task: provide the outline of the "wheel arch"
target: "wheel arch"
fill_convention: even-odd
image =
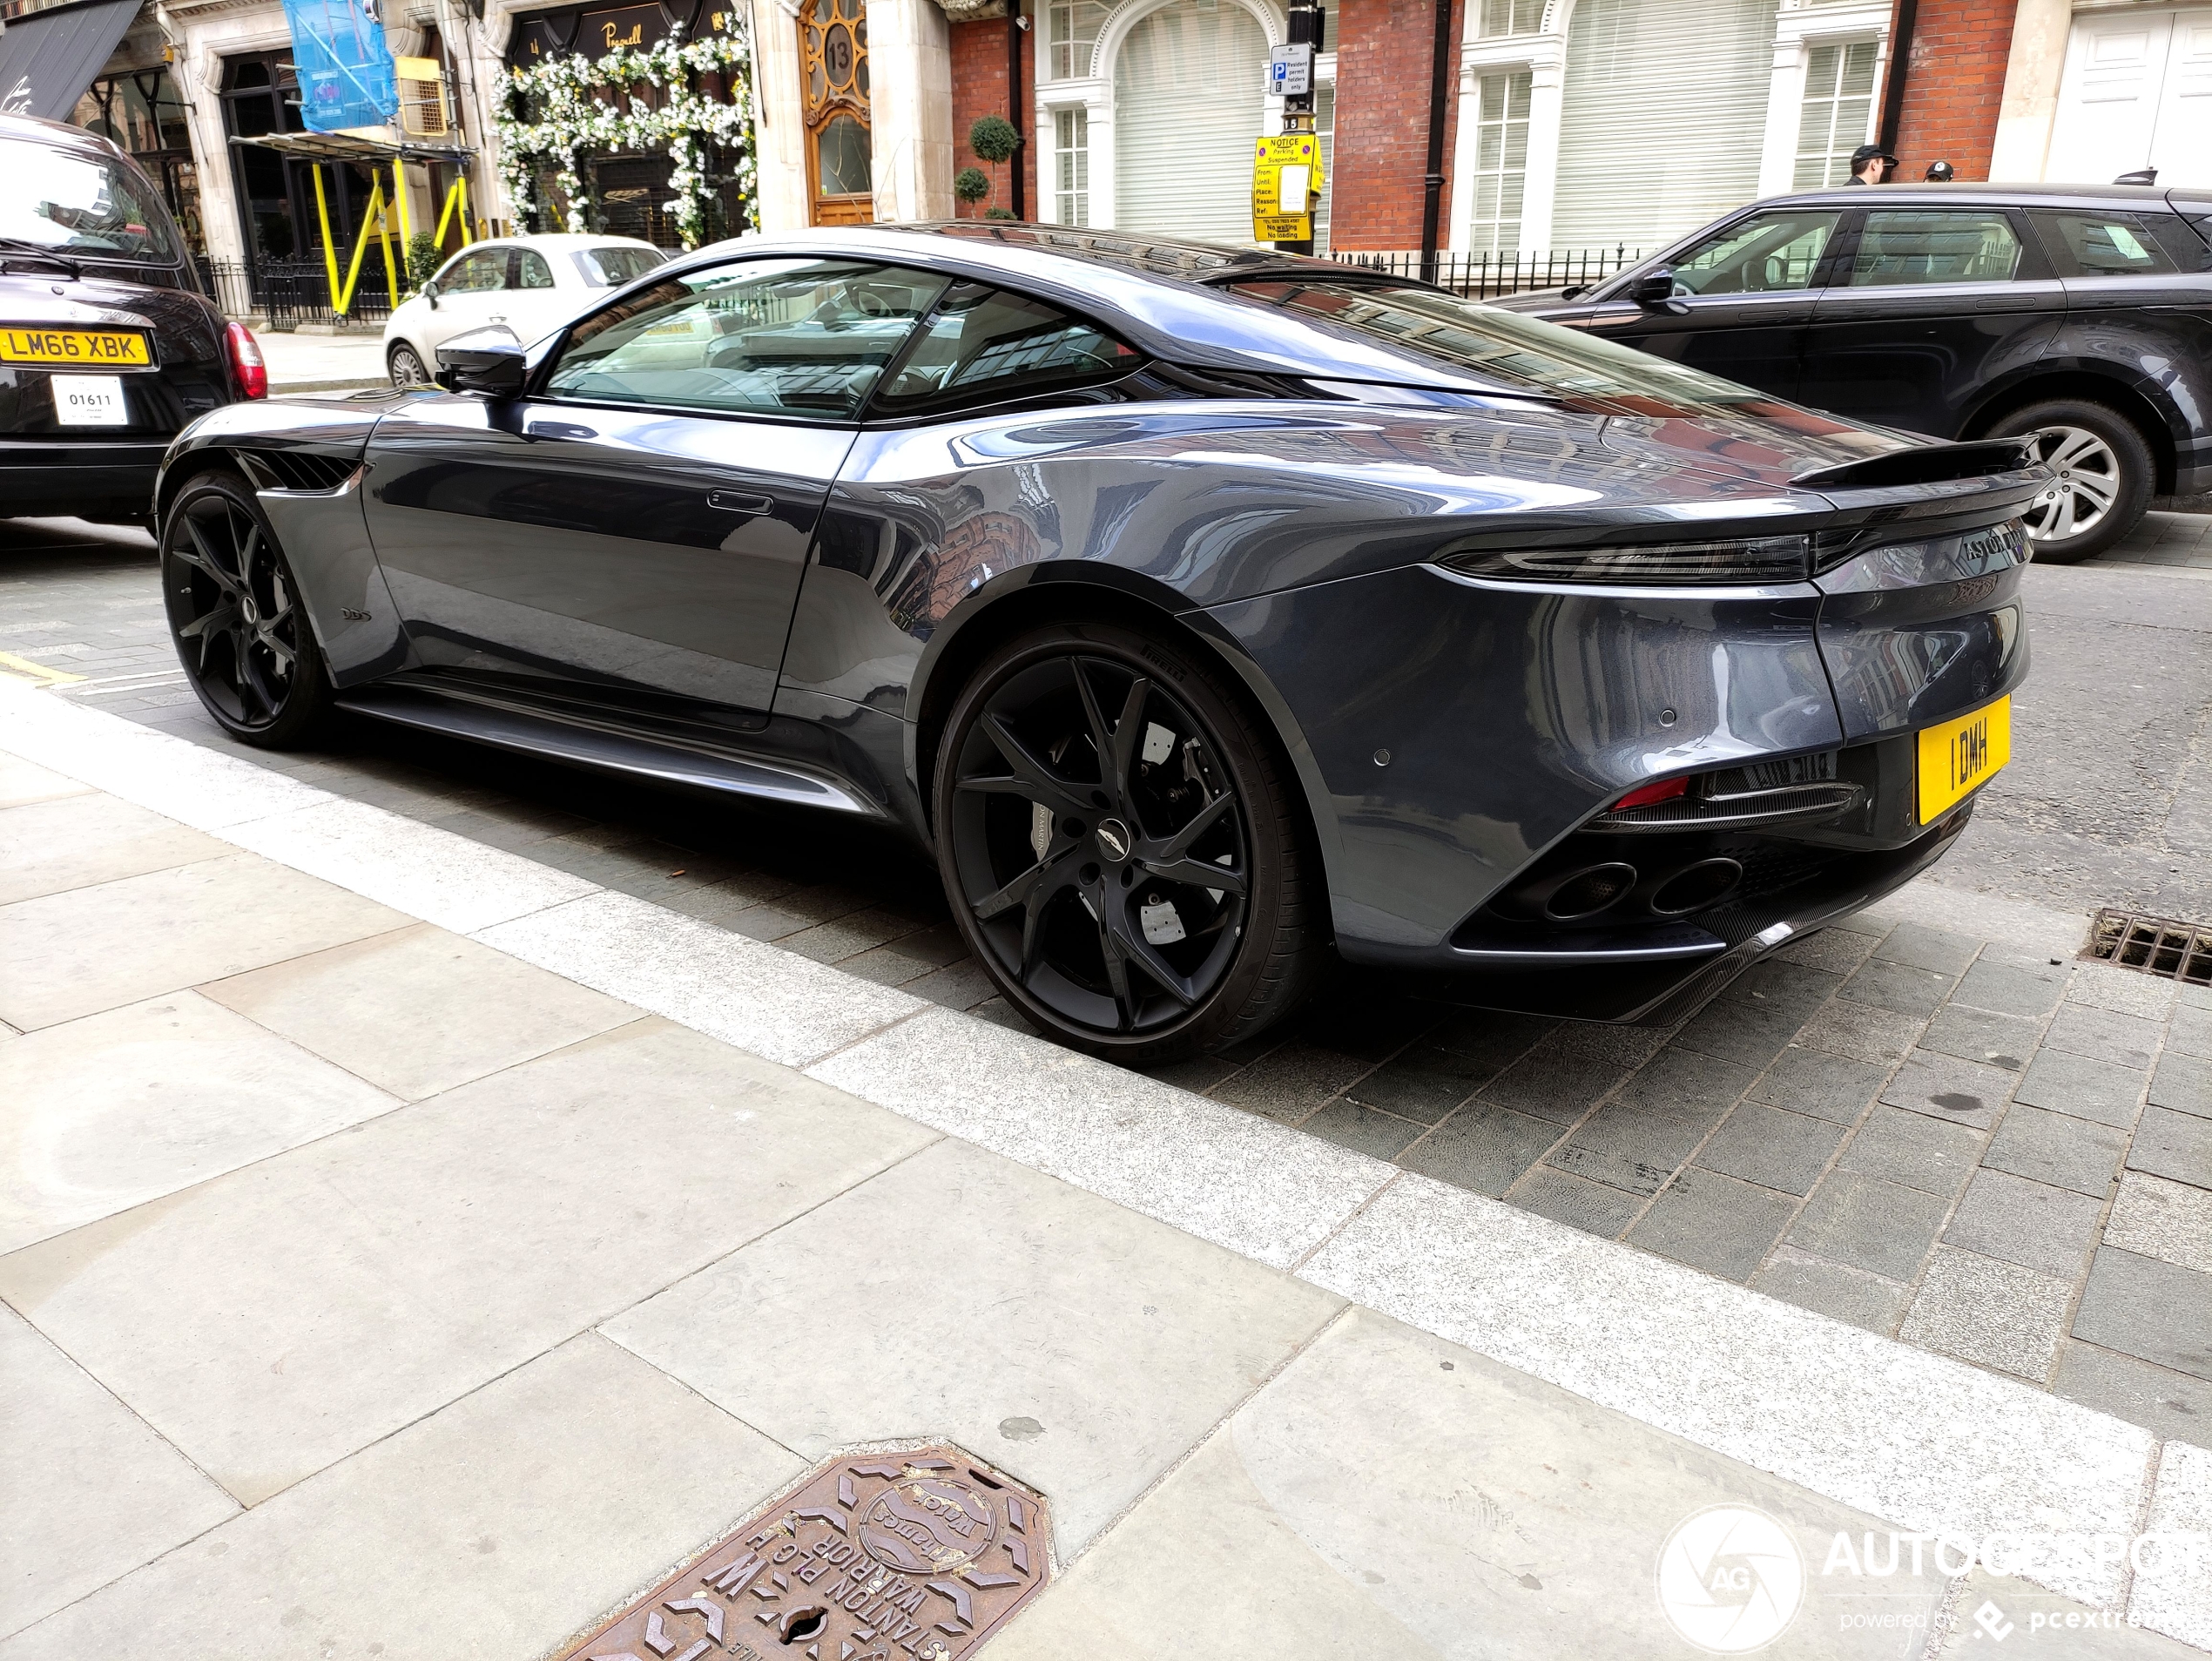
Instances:
[[[1142,574],[1088,562],[1067,562],[1025,567],[1006,573],[965,599],[933,637],[916,672],[908,728],[908,766],[928,828],[934,836],[934,771],[946,719],[972,672],[994,648],[1027,630],[1053,623],[1110,622],[1158,634],[1227,672],[1227,679],[1259,716],[1276,748],[1275,760],[1296,778],[1305,801],[1306,829],[1320,857],[1325,885],[1338,863],[1339,840],[1329,795],[1299,724],[1265,675],[1233,637],[1172,590]]]
[[[1991,392],[1961,426],[1961,439],[1981,438],[2009,415],[2032,404],[2067,398],[2101,404],[2128,419],[2141,434],[2149,447],[2156,472],[2153,494],[2171,494],[2175,481],[2176,448],[2172,413],[2152,395],[2140,377],[2127,376],[2095,367],[2070,365],[2054,368],[2046,367]]]

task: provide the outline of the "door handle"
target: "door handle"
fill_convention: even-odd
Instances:
[[[769,496],[714,489],[707,493],[708,504],[716,509],[746,515],[762,515],[770,512],[774,503]]]
[[[588,440],[597,437],[595,429],[576,424],[549,421],[533,421],[526,429],[527,436],[536,437]]]

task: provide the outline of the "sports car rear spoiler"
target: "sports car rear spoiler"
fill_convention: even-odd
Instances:
[[[2033,463],[2034,456],[2028,438],[2006,438],[1961,443],[1934,443],[1807,472],[1792,478],[1793,485],[1812,489],[1886,488],[1991,476],[2018,471]]]

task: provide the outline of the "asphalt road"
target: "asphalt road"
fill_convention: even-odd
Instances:
[[[2086,566],[2033,568],[2026,574],[2032,662],[2029,681],[2016,700],[2013,762],[1986,790],[1968,831],[1934,875],[1939,883],[2072,911],[2117,906],[2195,921],[2212,921],[2212,575],[2101,563]]]

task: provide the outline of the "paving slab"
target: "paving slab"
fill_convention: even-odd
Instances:
[[[2012,1577],[1995,1575],[1979,1566],[1963,1577],[1953,1602],[1953,1623],[1930,1653],[1932,1661],[1982,1661],[1990,1654],[2020,1655],[2067,1661],[2200,1661],[2202,1651],[2143,1627],[2128,1624],[2125,1612],[2094,1609]]]
[[[401,927],[411,919],[340,888],[247,854],[231,854],[0,907],[0,1017],[24,1030],[46,1026]]]
[[[1750,1284],[1756,1289],[1796,1305],[1885,1335],[1893,1334],[1912,1292],[1909,1286],[1860,1268],[1820,1258],[1786,1244],[1777,1246]]]
[[[1983,1160],[1988,1166],[2101,1199],[2107,1196],[2128,1145],[2125,1133],[2116,1129],[2017,1103],[2007,1112],[1992,1138]]]
[[[1905,1340],[2036,1382],[2043,1381],[2053,1368],[2066,1327],[2072,1290],[2069,1281],[1951,1246],[1939,1244],[1898,1334]]]
[[[230,854],[233,849],[215,838],[105,793],[66,794],[0,810],[0,905]]]
[[[2122,1129],[2134,1125],[2141,1105],[2148,1063],[2130,1066],[2102,1059],[2088,1058],[2047,1048],[2037,1055],[2015,1094],[2015,1099],[2036,1107]],[[2136,1019],[2090,1009],[2086,1015],[2105,1019]]]
[[[334,1655],[389,1661],[453,1661],[457,1655],[540,1658],[600,1618],[796,1477],[804,1467],[796,1456],[603,1338],[587,1334],[499,1378],[1,1644],[3,1661],[75,1661],[90,1654],[122,1660],[327,1661]]]
[[[1014,1623],[992,1646],[993,1661],[1108,1657],[1338,1658],[1649,1657],[1694,1653],[1669,1626],[1649,1577],[1670,1530],[1712,1504],[1748,1504],[1771,1516],[1791,1537],[1813,1584],[1786,1638],[1787,1654],[1809,1658],[1896,1656],[1896,1633],[1844,1624],[1863,1604],[1813,1579],[1837,1533],[1859,1534],[1871,1521],[1571,1397],[1557,1394],[1477,1354],[1365,1310],[1340,1319]],[[1928,1622],[1942,1599],[1943,1583],[1931,1569],[1898,1577],[1881,1589]]]
[[[2104,1234],[2105,1242],[2117,1248],[2192,1270],[2212,1273],[2212,1191],[2132,1171],[2123,1173]]]
[[[185,1188],[391,1111],[400,1100],[190,990],[40,1030],[13,1043],[8,1050],[8,1087],[0,1104],[0,1143],[13,1155],[0,1173],[0,1253],[5,1253]]]
[[[2159,1176],[2206,1189],[2212,1189],[2212,1120],[2153,1105],[2145,1109],[2129,1148],[2126,1165],[2128,1170]]]
[[[2056,1394],[2144,1427],[2166,1439],[2212,1448],[2212,1381],[2070,1338],[2064,1346],[2051,1387]]]
[[[210,983],[206,996],[405,1099],[419,1099],[639,1018],[641,1010],[433,925],[420,924]]]
[[[1342,1307],[1338,1298],[967,1144],[948,1139],[922,1151],[606,1324],[607,1334],[810,1461],[871,1439],[901,1435],[950,1437],[1049,1496],[1062,1555],[1073,1556]]]
[[[603,892],[480,931],[482,942],[523,961],[778,1062],[799,1066],[829,1054],[926,1007],[907,993],[865,982],[624,895]]]
[[[8,1473],[0,1494],[0,1637],[33,1623],[238,1514],[238,1503],[17,1313],[0,1307],[0,1469]]]
[[[2204,1541],[2212,1537],[2212,1450],[2171,1441],[2162,1449],[2145,1532],[2195,1536],[2198,1549],[2177,1552],[2178,1564],[2162,1575],[2138,1575],[2128,1605],[2129,1615],[2154,1630],[2204,1650],[2212,1650],[2212,1550],[2202,1550]]]
[[[239,1499],[254,1503],[435,1409],[915,1151],[932,1138],[926,1130],[666,1023],[647,1020],[394,1112],[371,1124],[0,1259],[0,1293]]]
[[[1977,1170],[1945,1231],[1945,1239],[1951,1245],[2074,1283],[2082,1273],[2087,1255],[2098,1237],[2099,1202],[2086,1196],[1993,1169]]]
[[[1981,1131],[1989,1131],[2020,1078],[2017,1073],[1996,1066],[1916,1048],[1879,1098],[1885,1104]]]
[[[930,1009],[810,1068],[809,1075],[1279,1268],[1297,1261],[1393,1177],[1393,1166],[1219,1104],[951,1012]]]
[[[80,781],[4,751],[0,751],[0,809],[83,793],[91,788]]]
[[[2107,1246],[2098,1250],[2074,1319],[2073,1332],[2084,1340],[2212,1381],[2212,1275]]]

